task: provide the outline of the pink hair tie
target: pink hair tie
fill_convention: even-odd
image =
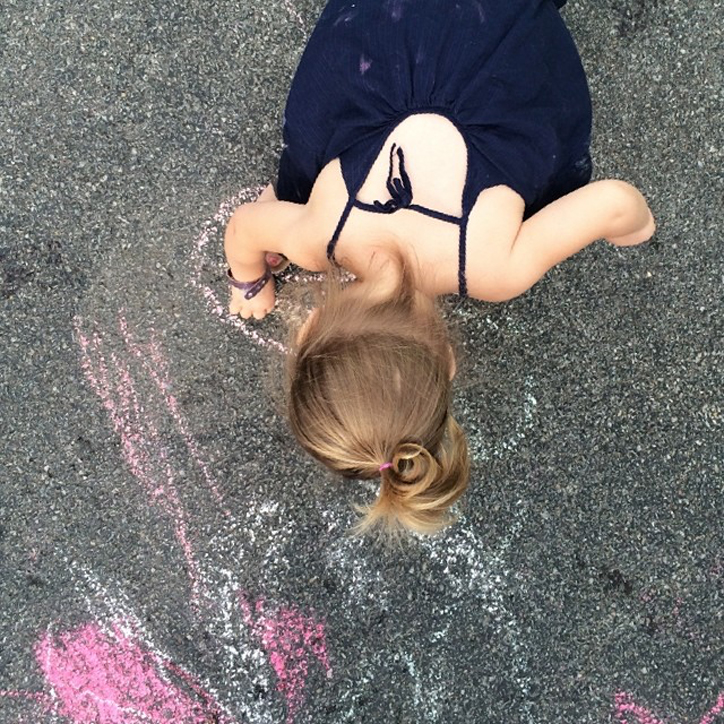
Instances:
[[[389,468],[393,467],[393,463],[391,462],[387,462],[379,466],[379,472],[381,472]]]

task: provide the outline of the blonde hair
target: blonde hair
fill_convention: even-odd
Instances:
[[[379,496],[369,507],[355,506],[364,516],[354,528],[358,534],[374,529],[393,536],[407,530],[431,534],[456,520],[449,509],[466,490],[469,474],[469,458],[464,434],[450,413],[451,377],[454,361],[446,327],[433,301],[417,292],[414,275],[401,259],[393,259],[400,272],[398,285],[381,299],[370,294],[347,294],[339,269],[331,269],[321,291],[318,309],[306,323],[303,333],[293,329],[287,372],[287,410],[291,428],[302,447],[331,470],[346,477],[369,479],[381,477]]]

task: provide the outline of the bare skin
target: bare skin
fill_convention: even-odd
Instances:
[[[650,239],[656,226],[644,197],[629,183],[612,179],[594,182],[552,203],[524,222],[524,200],[506,185],[482,190],[471,212],[468,225],[466,278],[470,297],[486,301],[506,301],[524,292],[557,264],[600,238],[618,246],[632,246]],[[226,229],[225,252],[235,280],[250,281],[263,275],[267,255],[282,254],[298,266],[311,271],[322,271],[328,264],[324,253],[348,199],[338,158],[333,160],[320,172],[306,205],[277,200],[269,186],[256,202],[237,208]],[[392,214],[374,214],[353,208],[337,244],[335,258],[362,283],[386,286],[385,261],[393,253],[400,253],[410,263],[418,264],[422,293],[431,296],[458,293],[458,227],[403,208]],[[467,153],[464,141],[451,122],[436,114],[418,114],[407,118],[393,130],[364,183],[357,198],[368,203],[389,198],[386,187],[390,146],[393,142],[404,148],[406,168],[412,180],[416,203],[453,215],[460,215],[462,191],[466,177]],[[263,290],[249,301],[233,288],[229,311],[245,318],[263,318],[275,305],[274,283],[267,283]]]

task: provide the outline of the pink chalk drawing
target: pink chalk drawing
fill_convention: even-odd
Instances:
[[[617,724],[665,724],[664,720],[660,719],[648,709],[638,704],[630,693],[620,691],[614,695],[614,716]],[[699,720],[698,724],[713,724],[716,717],[724,711],[724,692],[721,692],[712,708],[705,712]]]
[[[134,724],[141,722],[160,724],[175,722],[186,724],[235,724],[236,720],[227,715],[221,706],[190,673],[153,651],[133,633],[128,621],[116,620],[106,628],[92,622],[59,634],[45,633],[35,647],[35,656],[49,689],[49,693],[17,692],[0,692],[0,696],[29,699],[38,703],[44,712],[65,718],[76,724]]]
[[[203,597],[208,598],[209,594],[194,556],[188,530],[187,518],[177,487],[178,471],[174,468],[166,446],[159,432],[160,416],[154,414],[153,401],[140,398],[138,381],[131,368],[131,360],[135,360],[159,392],[163,405],[172,418],[193,459],[201,470],[206,484],[218,503],[222,502],[221,495],[207,465],[203,460],[175,398],[169,391],[168,366],[155,340],[144,346],[137,343],[122,312],[119,316],[119,326],[130,360],[123,359],[113,351],[107,352],[103,335],[97,331],[84,332],[82,318],[76,318],[76,336],[81,349],[81,366],[91,387],[100,398],[121,441],[124,460],[154,505],[161,509],[173,522],[176,537],[184,554],[193,593],[192,598],[195,605]]]
[[[270,612],[264,599],[260,597],[253,605],[245,593],[239,592],[239,603],[244,620],[253,633],[260,641],[277,676],[277,690],[285,697],[287,704],[287,724],[291,724],[297,712],[305,702],[304,694],[311,656],[315,657],[325,669],[328,678],[332,675],[328,657],[324,623],[292,607],[282,607]]]
[[[239,596],[232,572],[198,564],[190,531],[194,529],[180,489],[181,468],[162,438],[169,425],[183,442],[191,460],[200,473],[198,477],[227,521],[236,527],[231,512],[225,509],[222,493],[174,394],[168,362],[152,329],[142,342],[122,310],[112,339],[78,316],[75,326],[81,366],[91,387],[100,399],[121,442],[121,452],[129,469],[154,506],[172,522],[176,540],[184,555],[194,605],[197,617],[221,634],[219,644],[226,655],[230,672],[243,675],[250,664],[257,667],[256,681],[266,680],[264,658],[277,678],[277,690],[286,703],[287,724],[291,724],[303,705],[311,659],[316,658],[329,676],[331,671],[323,622],[289,604],[270,604],[260,597],[252,607],[247,595]],[[58,636],[45,635],[36,648],[36,655],[51,689],[50,695],[0,691],[0,696],[31,699],[53,703],[53,711],[72,718],[74,723],[120,724],[129,721],[155,721],[156,714],[178,722],[233,721],[219,712],[218,698],[206,693],[192,676],[151,647],[147,633],[141,644],[141,622],[128,605],[114,599],[92,573],[83,573],[88,585],[107,607],[112,623],[103,628],[95,622]],[[181,680],[192,695],[170,695],[177,709],[167,704],[169,677]],[[129,700],[126,691],[144,691],[144,701]],[[239,694],[244,690],[243,680],[226,683]],[[220,578],[226,582],[218,592],[209,582]],[[237,701],[232,710],[238,708],[249,717],[247,705]]]
[[[137,342],[134,335],[130,329],[124,314],[119,315],[119,326],[127,348],[131,353],[141,364],[144,370],[154,383],[163,397],[164,402],[174,421],[193,459],[201,471],[207,486],[219,504],[223,505],[223,499],[215,479],[201,454],[197,444],[190,432],[188,422],[180,410],[176,397],[169,392],[171,385],[168,369],[168,363],[163,355],[152,331],[152,339],[146,346]],[[229,510],[224,510],[225,515],[229,515]]]
[[[0,690],[0,698],[26,702],[39,708],[44,714],[69,720],[73,724],[164,724],[169,721],[181,724],[241,724],[259,720],[240,702],[229,701],[225,705],[208,685],[154,646],[141,624],[132,613],[125,619],[122,614],[105,623],[92,621],[59,633],[48,630],[42,634],[34,648],[35,659],[48,689],[42,692]],[[305,702],[305,691],[312,658],[320,663],[329,679],[331,674],[324,621],[291,605],[270,603],[260,597],[253,604],[248,594],[237,591],[236,596],[241,621],[253,638],[258,640],[277,679],[277,690],[286,702],[286,724],[292,724]],[[247,715],[241,719],[232,712],[238,707]],[[113,602],[113,607],[123,609],[123,603]],[[229,674],[236,675],[240,673],[236,667]]]

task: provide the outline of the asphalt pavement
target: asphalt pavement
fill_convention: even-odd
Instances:
[[[221,240],[227,215],[273,178],[281,145],[281,116],[291,76],[322,4],[319,0],[95,2],[4,0],[0,22],[0,723],[157,724],[535,723],[710,724],[724,720],[724,391],[724,249],[722,242],[724,183],[724,6],[720,0],[571,0],[563,11],[587,68],[594,104],[594,176],[625,178],[642,188],[658,220],[654,240],[636,249],[616,249],[600,241],[555,269],[526,295],[503,305],[449,299],[445,310],[460,342],[460,378],[454,403],[474,456],[473,481],[458,524],[434,539],[413,538],[400,550],[348,536],[353,503],[371,500],[376,486],[332,479],[294,445],[276,403],[291,286],[304,283],[292,269],[280,289],[279,314],[254,325],[228,319]]]

